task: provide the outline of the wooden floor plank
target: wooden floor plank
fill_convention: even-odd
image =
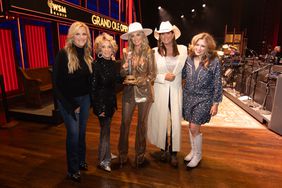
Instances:
[[[130,166],[107,173],[96,168],[97,162],[97,152],[100,128],[96,117],[92,113],[90,116],[87,129],[87,158],[90,170],[82,173],[82,184],[74,183],[66,179],[65,140],[66,133],[64,125],[54,126],[24,121],[20,121],[16,127],[9,129],[0,129],[0,187],[102,187],[131,187],[135,188],[152,187],[224,187],[232,187],[236,188],[240,187],[251,187],[274,188],[282,186],[282,137],[272,132],[265,127],[259,124],[254,120],[236,109],[232,112],[230,109],[231,101],[226,101],[221,105],[219,115],[207,126],[202,127],[203,139],[203,159],[198,167],[192,170],[187,171],[183,163],[183,159],[190,149],[187,126],[182,126],[182,144],[181,151],[178,155],[179,161],[179,169],[174,169],[167,164],[155,161],[148,155],[149,152],[158,151],[156,147],[148,143],[147,152],[147,157],[150,162],[149,166],[142,169],[135,169]],[[121,114],[121,97],[119,96],[118,104],[119,108],[113,119],[111,129],[111,142],[112,152],[117,154],[117,146],[119,137],[119,133]],[[135,111],[130,134],[129,155],[131,162],[134,157],[134,150],[136,119],[137,115]],[[251,126],[243,125],[246,120]]]

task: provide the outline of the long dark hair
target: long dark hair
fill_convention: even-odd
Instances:
[[[167,56],[167,50],[165,46],[161,40],[159,35],[158,46],[158,53],[162,56]],[[177,43],[175,39],[175,35],[172,40],[173,50],[173,55],[174,57],[180,54],[179,53],[177,46]],[[174,32],[172,31],[171,31],[172,33]]]

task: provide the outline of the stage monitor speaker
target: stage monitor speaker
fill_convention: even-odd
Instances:
[[[282,116],[281,118],[282,110],[282,77],[282,73],[277,79],[276,87],[275,92],[273,103],[271,118],[270,122],[268,126],[268,128],[281,135],[282,135]]]

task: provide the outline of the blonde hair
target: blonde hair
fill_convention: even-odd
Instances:
[[[87,36],[87,41],[84,47],[84,59],[88,67],[90,72],[92,73],[92,68],[91,64],[93,60],[92,56],[91,55],[92,51],[91,42],[90,32],[88,26],[85,24],[81,22],[74,22],[70,27],[68,31],[68,33],[65,46],[64,47],[65,51],[66,50],[68,58],[68,72],[70,73],[74,73],[79,67],[80,69],[79,61],[77,55],[77,54],[73,41],[73,39],[75,35],[81,27],[85,28]]]
[[[104,41],[109,41],[112,47],[113,53],[114,55],[117,52],[118,48],[118,46],[116,42],[112,36],[104,32],[103,33],[96,37],[95,41],[94,42],[94,50],[96,54],[99,54],[101,51],[101,46]]]
[[[137,55],[144,58],[147,58],[149,53],[150,53],[151,49],[149,45],[149,42],[147,37],[143,31],[137,31],[137,34],[140,34],[142,36],[142,40],[141,47],[139,52],[136,52],[139,53],[135,55]],[[134,53],[132,54],[136,53],[135,50],[134,51],[135,47],[135,46],[132,40],[132,34],[129,34],[128,41],[128,51],[127,49],[128,53],[130,51]]]
[[[207,49],[205,53],[202,57],[201,62],[204,66],[206,69],[209,65],[211,60],[213,60],[216,56],[217,58],[217,54],[215,50],[216,48],[216,44],[214,38],[208,33],[200,33],[196,35],[192,38],[191,44],[189,44],[188,55],[193,58],[193,57],[197,56],[195,54],[195,46],[198,41],[202,39],[203,40],[205,41],[207,45],[206,48]]]

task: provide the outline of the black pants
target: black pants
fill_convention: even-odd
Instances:
[[[170,151],[168,152],[172,155],[177,155],[177,152],[173,152],[172,149],[172,127],[170,127],[170,143],[168,143],[168,133],[166,133],[166,138],[165,151]],[[168,106],[169,108],[169,113],[171,113],[171,109],[170,98],[170,94],[169,96]]]

